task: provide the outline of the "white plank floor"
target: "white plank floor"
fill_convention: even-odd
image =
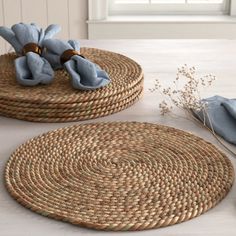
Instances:
[[[142,65],[145,73],[145,95],[139,102],[132,107],[119,113],[103,118],[86,122],[105,121],[143,121],[164,124],[192,132],[208,140],[217,145],[216,141],[208,133],[189,121],[167,117],[160,117],[158,109],[158,102],[162,99],[159,95],[150,93],[148,89],[153,86],[154,78],[159,78],[165,84],[169,84],[175,77],[176,68],[186,63],[196,66],[201,74],[208,73],[214,73],[218,78],[214,86],[209,91],[205,91],[203,96],[211,96],[216,94],[233,98],[236,97],[236,41],[230,40],[153,40],[140,41],[117,40],[115,41],[82,41],[82,46],[87,46],[101,48],[118,52],[126,55],[136,60]],[[54,235],[61,236],[77,236],[82,234],[87,236],[98,235],[116,235],[147,236],[151,235],[160,236],[196,236],[200,235],[209,236],[236,236],[236,189],[234,185],[232,190],[229,194],[218,206],[201,216],[184,223],[160,229],[137,232],[129,232],[119,233],[95,231],[75,226],[38,215],[26,209],[14,201],[6,191],[4,186],[3,175],[5,164],[11,153],[16,147],[28,139],[47,131],[60,127],[71,125],[76,123],[47,124],[33,123],[0,117],[0,170],[1,174],[0,183],[0,236],[50,236]],[[236,158],[228,154],[228,155],[236,168]]]

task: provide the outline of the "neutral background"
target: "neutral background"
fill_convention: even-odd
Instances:
[[[230,39],[236,39],[236,0],[231,0],[231,10],[228,15],[218,15],[212,16],[202,15],[196,16],[188,15],[170,16],[172,15],[157,16],[111,16],[108,14],[107,7],[109,0],[0,0],[0,25],[5,25],[9,27],[16,23],[20,22],[29,23],[34,22],[45,28],[48,24],[55,23],[62,25],[62,32],[57,37],[63,39],[153,39]],[[9,51],[9,46],[0,37],[0,54]]]
[[[9,27],[14,24],[21,22],[28,23],[35,22],[42,27],[45,27],[50,24],[55,23],[62,25],[62,30],[58,37],[64,39],[82,39],[87,38],[87,26],[86,21],[88,17],[88,0],[0,0],[0,26],[5,25]],[[4,52],[9,49],[9,45],[5,44],[5,42],[0,37],[0,55]]]
[[[220,147],[216,141],[209,133],[188,120],[160,116],[158,108],[158,104],[163,98],[157,93],[150,93],[148,89],[153,87],[155,78],[160,78],[162,85],[169,85],[171,81],[175,79],[177,67],[186,64],[196,66],[198,73],[203,74],[208,73],[212,73],[216,75],[218,79],[210,89],[203,91],[203,96],[206,97],[217,94],[231,98],[236,97],[235,91],[236,85],[236,68],[235,64],[236,52],[236,40],[230,40],[150,40],[142,41],[138,40],[100,41],[81,41],[82,46],[95,47],[110,50],[124,54],[134,59],[143,67],[145,75],[145,90],[144,97],[137,103],[133,106],[119,113],[99,119],[87,121],[85,122],[114,121],[141,121],[169,125],[184,130],[189,131],[207,140]],[[44,123],[34,123],[0,117],[0,171],[1,175],[0,182],[0,236],[94,236],[110,235],[141,236],[236,236],[236,186],[234,185],[232,190],[222,202],[210,211],[201,216],[184,223],[160,229],[138,232],[120,232],[116,233],[96,231],[82,228],[41,216],[21,206],[9,196],[4,186],[4,180],[3,175],[5,166],[8,159],[12,152],[21,144],[30,138],[54,129],[71,125],[83,123],[84,122],[50,124]],[[236,169],[236,158],[226,152],[226,153]]]

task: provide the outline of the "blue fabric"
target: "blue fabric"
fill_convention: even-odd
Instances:
[[[72,85],[75,89],[86,90],[92,90],[100,88],[110,83],[109,75],[97,65],[89,60],[77,55],[72,56],[71,59],[62,65],[61,66],[60,58],[64,51],[71,49],[78,51],[80,50],[80,46],[78,42],[73,40],[66,42],[56,39],[48,39],[43,42],[43,44],[46,49],[43,56],[48,60],[54,69],[59,69],[64,67],[67,71],[71,77]]]
[[[205,120],[206,124],[210,129],[211,127],[211,123],[215,133],[216,133],[229,142],[233,144],[236,144],[236,99],[229,99],[219,96],[215,96],[202,100],[207,103],[206,108],[207,115],[208,113],[209,119],[205,114]],[[194,114],[195,112],[196,117],[200,119],[203,123],[204,121],[204,115],[202,111],[200,112],[196,112],[195,110]]]
[[[13,25],[10,29],[6,27],[0,27],[0,36],[1,36],[12,45],[15,51],[19,57],[15,60],[16,76],[17,80],[21,85],[30,86],[34,86],[40,84],[48,84],[52,82],[54,76],[54,72],[49,63],[46,59],[37,54],[32,52],[28,52],[25,56],[22,56],[22,50],[25,45],[29,43],[35,43],[42,47],[43,45],[43,41],[52,38],[55,34],[59,32],[61,28],[57,25],[51,25],[45,30],[41,29],[35,24],[28,24],[21,23]]]

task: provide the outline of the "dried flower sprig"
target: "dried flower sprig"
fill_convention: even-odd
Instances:
[[[152,92],[158,91],[162,94],[168,99],[161,102],[159,106],[162,115],[170,112],[174,108],[172,105],[181,109],[187,110],[191,110],[200,111],[205,109],[206,103],[202,101],[200,94],[201,90],[212,85],[212,84],[216,78],[213,74],[209,74],[200,78],[196,77],[196,71],[195,67],[189,67],[185,65],[178,69],[177,74],[172,86],[165,88],[162,87],[158,78],[155,82],[154,88],[149,90]],[[183,78],[185,82],[180,90],[179,86],[179,81]]]
[[[199,78],[198,78],[195,67],[189,67],[185,64],[183,67],[178,68],[175,80],[173,81],[171,86],[164,88],[158,79],[155,80],[154,88],[150,89],[151,93],[157,91],[163,95],[167,99],[159,102],[159,107],[161,115],[171,113],[174,107],[183,110],[187,116],[185,118],[196,122],[209,131],[217,140],[222,146],[233,154],[236,155],[230,148],[225,145],[221,138],[217,136],[214,130],[212,125],[211,120],[207,112],[207,107],[208,105],[206,101],[202,100],[201,91],[211,86],[216,79],[216,75],[208,74]],[[204,118],[203,122],[196,118],[196,113],[201,112],[202,112]],[[210,129],[206,124],[206,120],[207,118],[210,124]],[[180,87],[180,83],[183,81],[181,88]],[[193,111],[197,111],[194,114]]]

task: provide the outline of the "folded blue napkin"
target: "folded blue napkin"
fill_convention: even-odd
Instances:
[[[43,45],[46,49],[43,54],[43,55],[50,63],[54,69],[59,69],[64,67],[67,71],[71,77],[72,85],[75,89],[86,90],[93,90],[107,85],[110,81],[108,74],[103,70],[96,64],[83,57],[79,55],[73,54],[69,57],[67,61],[62,62],[61,58],[64,52],[69,50],[70,51],[79,52],[80,46],[78,42],[73,40],[66,42],[56,39],[48,39],[43,42]]]
[[[41,29],[35,24],[28,24],[20,23],[12,26],[11,29],[6,27],[0,27],[0,36],[1,36],[12,45],[16,52],[19,57],[14,62],[16,70],[16,76],[17,80],[21,85],[30,86],[34,86],[38,84],[48,84],[52,81],[54,76],[54,72],[49,63],[45,58],[41,57],[40,53],[30,51],[24,52],[24,47],[28,44],[32,44],[37,45],[42,51],[43,42],[44,40],[52,38],[55,34],[59,32],[61,28],[57,25],[51,25],[45,30]]]
[[[209,98],[202,100],[207,103],[206,104],[206,110],[205,114],[205,116],[203,111],[198,112],[194,111],[195,114],[197,118],[199,118],[203,123],[204,121],[204,116],[207,127],[211,128],[211,125],[216,133],[229,142],[233,144],[236,144],[236,99],[229,99],[219,96],[214,96]],[[206,115],[207,112],[208,115]]]

